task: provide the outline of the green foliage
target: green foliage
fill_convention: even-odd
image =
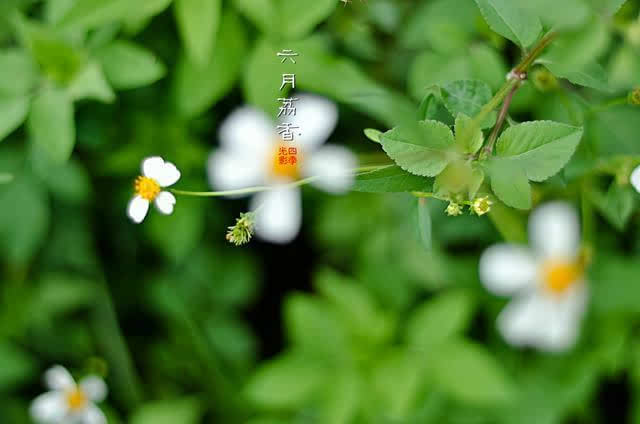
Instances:
[[[484,17],[492,29],[501,35],[524,48],[528,47],[535,42],[543,29],[538,17],[534,14],[529,14],[515,2],[506,0],[475,0]]]
[[[165,68],[152,53],[145,49],[132,43],[124,41],[116,41],[97,51],[97,56],[104,69],[107,78],[112,86],[118,89],[127,89],[136,88],[151,84],[162,78],[166,72]]]

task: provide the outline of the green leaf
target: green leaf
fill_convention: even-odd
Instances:
[[[496,157],[510,160],[514,166],[523,170],[529,180],[540,182],[545,180],[558,172],[569,160],[575,151],[581,139],[583,132],[583,128],[549,121],[533,121],[510,127],[501,135],[497,142]]]
[[[355,191],[375,193],[421,191],[430,192],[432,185],[432,180],[409,173],[405,171],[396,165],[390,165],[384,168],[358,175],[352,188]]]
[[[542,30],[542,26],[538,17],[530,13],[526,9],[520,8],[514,0],[475,0],[483,16],[491,28],[496,32],[509,39],[523,48],[528,47],[536,41]]]
[[[280,356],[276,359],[263,363],[248,382],[245,392],[249,400],[258,405],[272,409],[298,407],[319,389],[327,379],[327,372],[316,360],[301,353],[290,352]]]
[[[478,168],[474,163],[464,159],[450,162],[445,170],[436,177],[433,188],[435,193],[442,198],[448,198],[460,202],[474,199],[485,178],[483,170]]]
[[[507,160],[493,159],[490,164],[491,188],[496,196],[507,205],[519,209],[530,209],[532,205],[531,192],[531,188],[525,170],[521,168],[518,164]]]
[[[459,341],[449,343],[438,350],[437,354],[433,355],[429,368],[437,385],[440,389],[459,401],[465,403],[478,406],[503,404],[514,398],[515,392],[515,387],[497,361],[481,346],[472,343]]]
[[[41,91],[34,99],[28,121],[29,134],[35,147],[46,153],[52,161],[60,163],[68,160],[72,153],[75,143],[75,128],[73,103],[69,95],[62,90],[50,87]]]
[[[218,29],[221,14],[222,4],[221,0],[175,0],[174,7],[177,22],[181,37],[185,45],[188,54],[193,61],[201,65],[205,65],[209,62]]]
[[[626,2],[628,0],[589,0],[593,7],[597,9],[600,12],[606,15],[611,16],[615,15],[622,7]]]
[[[416,175],[429,176],[437,176],[456,155],[451,150],[454,143],[454,137],[449,127],[437,121],[420,121],[415,126],[411,125],[400,126],[386,132],[382,138],[383,149],[401,168]]]
[[[6,340],[0,341],[0,361],[3,365],[0,369],[0,392],[4,392],[15,389],[17,385],[27,382],[34,377],[36,370],[36,363],[32,357],[26,352]]]
[[[574,28],[583,24],[588,20],[591,15],[591,9],[585,4],[584,0],[563,0],[561,3],[556,0],[538,0],[534,1],[526,0],[517,0],[517,4],[524,9],[528,10],[531,14],[536,15],[541,19],[543,24],[548,28],[564,29],[569,28]]]
[[[12,206],[0,208],[0,237],[3,241],[0,245],[0,249],[3,253],[7,261],[21,265],[27,264],[45,241],[49,224],[49,208],[46,194],[34,179],[20,176],[12,182],[0,187],[0,204]]]
[[[262,39],[256,43],[252,52],[250,53],[243,78],[243,88],[245,99],[251,104],[259,107],[269,114],[275,116],[277,111],[278,105],[277,99],[286,95],[287,86],[282,91],[280,90],[281,76],[285,69],[278,59],[277,54],[278,50],[274,46],[268,39]],[[301,79],[297,78],[297,82]]]
[[[112,103],[115,99],[115,94],[108,83],[100,65],[96,63],[89,63],[70,83],[66,91],[73,100],[90,99],[95,99],[107,103]]]
[[[474,80],[458,80],[443,85],[441,89],[443,101],[451,114],[456,117],[461,113],[469,117],[474,117],[479,113],[483,106],[491,100],[492,96],[490,87],[485,82]],[[493,126],[496,120],[496,113],[494,111],[482,124],[483,129]]]
[[[370,140],[377,143],[381,144],[381,138],[383,134],[383,132],[376,129],[368,128],[367,127],[364,131],[365,136]]]
[[[133,18],[138,19],[147,18],[159,13],[169,5],[170,0],[147,0],[139,2],[132,2],[129,0],[76,0],[71,8],[69,8],[57,22],[60,27],[77,29],[78,28],[89,29],[96,28],[115,21],[121,21]]]
[[[233,0],[233,5],[259,28],[263,33],[270,34],[277,31],[278,23],[278,9],[276,3],[272,0]]]
[[[565,66],[546,60],[537,61],[542,64],[552,73],[557,77],[566,79],[575,84],[607,92],[611,91],[607,81],[607,76],[605,70],[598,63],[592,62],[585,65],[577,69]]]
[[[306,2],[283,0],[274,0],[278,8],[279,29],[282,35],[287,38],[294,39],[300,38],[312,31],[316,25],[328,18],[334,11],[338,3],[334,0],[315,0],[311,2]]]
[[[418,198],[418,211],[417,215],[418,223],[417,221],[419,233],[421,243],[425,250],[429,251],[433,248],[432,231],[432,221],[430,211],[427,205],[427,198]]]
[[[18,49],[9,49],[0,51],[0,97],[4,96],[11,97],[19,96],[27,94],[35,85],[38,77],[36,65],[31,58],[25,51]]]
[[[0,184],[6,184],[14,180],[13,174],[2,172],[0,172]]]
[[[508,207],[500,201],[495,201],[491,207],[491,209],[488,215],[496,228],[500,233],[505,241],[512,243],[518,243],[523,244],[527,242],[527,219],[525,215],[519,211]]]
[[[66,40],[52,30],[37,23],[21,19],[18,24],[23,41],[30,51],[35,59],[47,75],[57,82],[64,84],[68,83],[84,65],[86,61],[86,53],[78,49]]]
[[[433,298],[424,302],[413,311],[406,326],[405,338],[411,349],[428,352],[433,348],[444,343],[461,334],[469,325],[473,311],[473,302],[469,293],[462,291],[452,291],[437,295]]]
[[[589,191],[589,198],[599,211],[617,230],[622,231],[626,226],[633,212],[635,204],[635,199],[637,195],[632,186],[621,186],[613,182],[606,193],[603,193],[598,190]]]
[[[184,424],[195,424],[200,423],[204,410],[199,400],[191,398],[184,398],[182,399],[175,399],[152,402],[143,405],[134,412],[129,420],[130,424],[173,424],[177,423]]]
[[[471,125],[472,119],[468,116],[462,113],[459,113],[456,118],[455,123],[455,139],[456,145],[462,153],[474,154],[482,147],[484,140],[484,136],[482,130],[478,127],[470,139],[464,140],[460,136],[465,133],[465,129]]]
[[[191,118],[201,114],[229,91],[239,76],[243,64],[247,41],[244,29],[237,15],[231,12],[227,12],[223,16],[217,41],[210,56],[210,61],[204,66],[199,65],[187,57],[182,56],[176,67],[173,89],[174,102],[179,114],[187,118]]]
[[[16,97],[10,98],[0,97],[0,141],[1,141],[22,124],[26,118],[29,110],[29,97]]]
[[[136,88],[151,84],[164,77],[166,71],[165,67],[153,53],[146,49],[130,42],[126,41],[118,40],[99,50],[96,55],[101,63],[108,80],[115,89],[129,89]]]

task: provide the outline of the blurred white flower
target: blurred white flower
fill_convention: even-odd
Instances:
[[[637,166],[631,174],[630,179],[630,181],[633,186],[636,190],[636,191],[640,192],[640,166]]]
[[[280,124],[289,123],[294,133],[293,141],[284,141],[278,134],[277,125],[262,112],[250,107],[243,107],[233,112],[221,126],[219,134],[221,148],[211,153],[208,163],[208,174],[211,185],[218,190],[231,190],[260,185],[270,186],[269,190],[257,193],[251,200],[251,210],[260,209],[256,216],[256,236],[274,243],[286,243],[295,238],[300,229],[302,217],[300,189],[286,184],[312,175],[318,178],[311,183],[328,192],[337,193],[347,191],[353,182],[352,170],[356,164],[355,156],[343,146],[322,146],[337,125],[338,113],[336,105],[324,98],[307,94],[297,95],[296,114],[282,119]],[[289,154],[289,148],[295,158],[290,162],[282,163],[283,153]]]
[[[168,215],[173,212],[176,200],[173,194],[162,189],[176,183],[179,179],[181,174],[174,164],[164,161],[160,156],[146,158],[142,163],[142,175],[136,178],[135,183],[135,195],[129,203],[127,211],[130,219],[137,223],[141,223],[146,216],[149,209],[150,202],[154,202],[158,210],[162,213]]]
[[[107,386],[101,378],[94,376],[85,377],[77,384],[67,370],[61,366],[54,366],[45,373],[45,383],[50,391],[36,398],[30,408],[30,414],[33,420],[40,424],[107,424],[106,417],[95,404],[104,400],[107,394]]]
[[[587,285],[584,278],[584,263],[580,256],[580,227],[576,211],[568,204],[561,202],[552,202],[537,208],[531,215],[529,222],[529,234],[531,249],[516,245],[504,244],[495,245],[485,251],[480,260],[480,278],[488,290],[499,295],[512,295],[516,297],[499,315],[497,325],[506,340],[515,346],[532,346],[544,351],[563,351],[573,346],[576,342],[582,318],[585,312],[588,295]]]

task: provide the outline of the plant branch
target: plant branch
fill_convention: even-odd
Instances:
[[[508,114],[508,110],[512,101],[513,97],[520,86],[520,84],[517,84],[512,87],[510,92],[505,98],[496,123],[488,140],[487,144],[484,148],[484,153],[488,158],[492,153],[499,133]]]

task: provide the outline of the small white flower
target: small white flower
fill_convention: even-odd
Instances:
[[[160,190],[175,184],[179,179],[181,174],[174,164],[165,161],[160,157],[155,156],[145,159],[142,163],[142,175],[136,178],[134,187],[135,191],[135,195],[129,203],[127,211],[130,219],[137,223],[141,223],[146,216],[149,209],[150,202],[154,202],[158,210],[162,213],[168,215],[173,212],[176,201],[175,196],[170,192]]]
[[[640,166],[637,166],[631,174],[630,179],[630,181],[633,186],[636,190],[636,191],[640,192]]]
[[[104,400],[107,394],[107,386],[101,378],[94,376],[85,377],[77,384],[67,370],[61,366],[54,366],[45,373],[45,383],[50,391],[36,398],[30,408],[30,414],[33,420],[40,424],[107,424],[106,417],[95,404]]]
[[[277,125],[262,112],[250,107],[243,107],[233,112],[221,126],[219,134],[221,148],[211,153],[208,163],[208,174],[211,185],[219,190],[233,190],[250,186],[265,185],[272,189],[255,194],[251,202],[251,210],[260,209],[256,216],[256,236],[274,243],[286,243],[295,238],[300,229],[302,217],[300,190],[286,185],[303,177],[314,176],[318,178],[312,184],[329,192],[338,193],[346,191],[353,182],[353,169],[357,161],[352,153],[342,146],[322,146],[337,125],[338,113],[336,105],[324,98],[307,94],[297,95],[296,114],[282,119],[281,123],[290,123],[295,136],[293,141],[283,141],[277,131]],[[295,162],[280,163],[283,148],[288,153],[290,148],[295,149]]]
[[[572,347],[576,342],[580,325],[586,306],[588,295],[587,285],[584,278],[584,264],[580,257],[580,227],[575,209],[563,202],[552,202],[537,208],[532,214],[529,221],[529,235],[532,249],[508,244],[495,245],[484,251],[480,261],[480,278],[488,290],[499,295],[515,295],[516,297],[499,315],[497,325],[506,340],[515,346],[532,346],[547,351],[561,351]]]

